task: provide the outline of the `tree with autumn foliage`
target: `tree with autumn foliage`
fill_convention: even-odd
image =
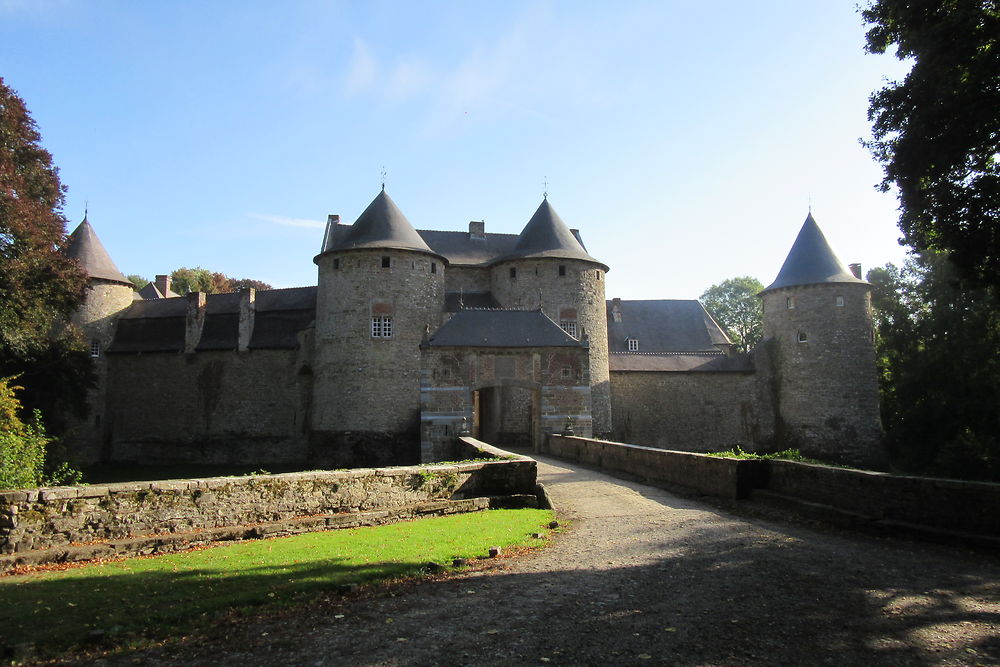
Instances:
[[[79,265],[62,252],[66,242],[66,220],[63,214],[64,190],[49,152],[41,146],[41,136],[22,99],[0,79],[0,377],[18,375],[23,389],[21,398],[27,410],[40,409],[48,416],[57,405],[63,408],[82,406],[85,387],[90,378],[90,363],[80,333],[68,323],[69,315],[84,301],[88,278]]]

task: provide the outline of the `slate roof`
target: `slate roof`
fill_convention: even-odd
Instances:
[[[500,305],[489,291],[468,291],[464,292],[447,292],[445,295],[445,304],[444,311],[452,313],[468,308],[499,308]]]
[[[551,258],[574,259],[586,261],[601,265],[605,271],[609,270],[607,266],[590,256],[578,238],[562,220],[546,198],[545,198],[522,231],[510,252],[497,260],[532,258]]]
[[[114,339],[108,353],[147,352],[178,352],[184,349],[187,303],[187,298],[169,298],[163,299],[136,301],[125,311],[118,323]],[[254,325],[249,345],[250,349],[298,349],[298,333],[312,325],[315,318],[316,287],[296,288],[258,291],[256,295]],[[230,350],[237,349],[240,293],[208,295],[206,299],[206,316],[201,338],[196,350]]]
[[[419,234],[434,252],[446,258],[451,265],[478,266],[486,266],[498,258],[510,253],[519,237],[515,234],[507,234],[487,233],[483,239],[472,237],[468,232],[460,231],[417,230]]]
[[[70,235],[66,248],[66,255],[78,261],[86,272],[89,277],[129,285],[133,285],[118,269],[88,221],[86,217]]]
[[[172,298],[180,296],[172,290],[168,290],[167,294],[162,294],[157,287],[155,283],[151,282],[137,292],[144,299],[155,299]]]
[[[783,287],[829,283],[848,283],[867,284],[862,280],[858,279],[836,256],[810,212],[802,226],[775,280],[762,291],[767,291]]]
[[[328,223],[321,254],[328,252],[370,248],[380,248],[417,251],[432,254],[437,254],[427,245],[395,203],[383,189],[360,215],[353,225],[342,225],[336,222]]]
[[[720,352],[708,353],[647,353],[639,352],[627,353],[617,352],[609,354],[609,368],[610,372],[621,371],[646,372],[753,372],[754,366],[751,357],[747,354],[728,356]]]
[[[426,344],[432,347],[454,346],[459,347],[516,348],[529,347],[583,347],[587,344],[570,336],[552,320],[539,310],[532,311],[497,309],[460,310],[430,337]]]
[[[638,339],[639,352],[669,353],[719,352],[718,344],[732,344],[727,335],[698,300],[620,300],[607,302],[607,312],[609,352],[628,352],[627,339]],[[616,304],[620,307],[621,321],[616,323],[613,310]]]

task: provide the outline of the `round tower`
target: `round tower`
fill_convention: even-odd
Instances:
[[[313,456],[323,464],[362,465],[419,460],[419,443],[421,343],[427,332],[440,326],[444,302],[444,275],[447,261],[428,247],[387,193],[383,189],[352,226],[329,221],[322,251],[315,259],[318,269],[312,409]]]
[[[595,437],[608,437],[612,431],[606,307],[604,282],[608,267],[588,254],[577,234],[566,225],[545,198],[522,231],[511,251],[495,260],[491,266],[491,286],[494,297],[505,307],[524,309],[539,308],[573,337],[589,342],[590,372],[593,423],[592,432]]]
[[[840,263],[810,212],[775,280],[762,292],[764,341],[759,361],[775,416],[775,438],[780,448],[797,447],[807,456],[854,465],[884,466],[871,308],[871,286]]]
[[[113,339],[117,321],[122,312],[131,305],[135,297],[134,287],[117,268],[86,217],[69,236],[65,254],[78,261],[88,276],[88,288],[84,302],[72,316],[71,321],[82,330],[93,364],[95,384],[87,393],[88,414],[84,421],[77,423],[70,438],[74,443],[81,463],[98,461],[102,456],[106,391],[108,368],[105,354]]]

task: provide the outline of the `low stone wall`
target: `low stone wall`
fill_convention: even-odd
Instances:
[[[783,461],[769,461],[767,491],[809,502],[827,505],[881,522],[912,524],[956,532],[965,532],[979,535],[1000,537],[1000,484],[957,480],[893,475],[885,473]]]
[[[777,460],[738,460],[568,436],[549,436],[541,449],[543,453],[633,475],[704,494],[723,498],[742,499],[757,491],[763,497],[808,504],[827,509],[817,514],[860,527],[901,529],[905,532],[965,539],[986,538],[981,542],[993,545],[1000,537],[1000,484],[892,475],[887,473]]]
[[[542,446],[542,452],[596,466],[609,470],[623,472],[701,493],[726,498],[744,498],[760,484],[764,470],[763,461],[720,458],[694,453],[675,451],[571,436],[549,435]]]
[[[132,538],[279,522],[297,518],[388,511],[404,516],[429,503],[485,497],[535,496],[536,462],[528,457],[517,457],[484,462],[337,471],[319,471],[279,474],[32,489],[0,492],[0,554],[0,570],[18,565],[18,559],[10,556],[38,550],[57,550],[84,543],[97,543]],[[478,459],[493,454],[479,451]],[[324,529],[327,522],[320,522],[315,529]],[[482,508],[474,503],[469,509]]]

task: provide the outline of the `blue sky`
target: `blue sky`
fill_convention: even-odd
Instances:
[[[139,2],[107,0],[0,0],[0,76],[25,99],[68,188],[66,216],[75,227],[89,201],[89,219],[123,273],[150,276],[182,266],[198,266],[283,287],[316,284],[315,254],[328,212],[352,222],[379,190],[384,166],[387,190],[416,228],[461,230],[473,219],[485,219],[487,231],[518,233],[538,206],[547,180],[550,201],[569,226],[579,228],[591,254],[609,265],[608,298],[697,298],[709,285],[740,274],[773,280],[811,204],[813,213],[842,260],[872,266],[901,261],[895,196],[875,191],[881,172],[857,140],[868,135],[867,98],[873,89],[906,73],[892,57],[863,54],[864,26],[852,1],[595,2],[319,2]]]

